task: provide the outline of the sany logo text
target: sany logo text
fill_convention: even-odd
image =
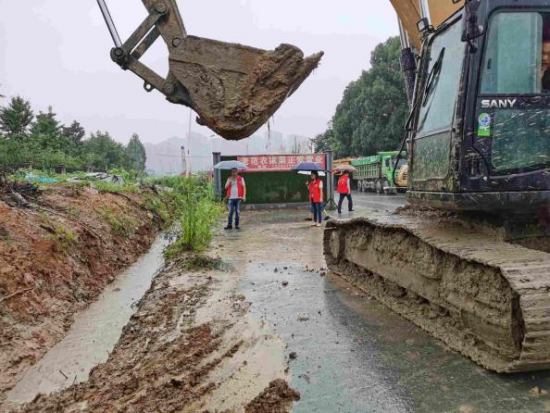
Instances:
[[[482,100],[481,103],[482,108],[486,109],[489,108],[513,108],[517,102],[517,99],[499,99],[497,100]]]

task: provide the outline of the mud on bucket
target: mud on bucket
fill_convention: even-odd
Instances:
[[[208,127],[226,139],[237,140],[250,136],[264,124],[282,104],[301,84],[318,65],[323,53],[319,53],[306,58],[301,50],[292,45],[282,44],[274,50],[268,51],[232,43],[227,43],[188,35],[170,54],[170,68],[172,73],[187,90],[191,99],[193,108],[199,115],[199,123]]]

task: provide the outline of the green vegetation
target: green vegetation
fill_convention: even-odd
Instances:
[[[52,238],[56,243],[60,249],[66,252],[70,246],[76,244],[76,237],[73,231],[61,225],[54,225],[54,233],[52,234]]]
[[[408,106],[403,75],[400,69],[400,42],[398,37],[392,37],[384,43],[377,46],[371,56],[371,68],[363,72],[359,79],[348,85],[327,130],[315,138],[316,151],[323,151],[331,147],[338,158],[350,156],[368,155],[383,151],[396,150],[403,135],[403,129],[408,113]]]
[[[103,220],[109,224],[112,232],[120,236],[125,238],[129,238],[134,232],[138,223],[132,218],[123,214],[118,214],[111,208],[105,207],[107,208],[102,209],[99,213]]]
[[[65,227],[65,226],[54,221],[49,218],[44,211],[39,212],[40,221],[44,224],[43,228],[50,232],[52,241],[57,245],[60,250],[66,252],[70,246],[75,244],[77,240],[74,232],[70,229]]]
[[[22,168],[36,169],[47,172],[82,171],[107,171],[117,168],[122,168],[140,173],[144,172],[146,159],[145,150],[137,134],[133,135],[127,147],[113,140],[108,132],[97,131],[86,137],[86,132],[78,121],[74,121],[68,126],[62,125],[51,107],[45,112],[39,112],[36,116],[30,102],[20,97],[13,97],[6,106],[0,107],[0,172],[12,172]]]
[[[180,179],[170,181],[173,191],[171,195],[174,202],[176,212],[178,217],[177,220],[181,227],[178,239],[167,249],[166,254],[167,258],[174,258],[184,251],[203,252],[209,245],[212,239],[212,227],[218,220],[221,215],[223,209],[220,203],[216,201],[212,185],[201,179],[189,178],[178,178]]]

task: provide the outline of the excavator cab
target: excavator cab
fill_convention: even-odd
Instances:
[[[111,59],[125,70],[130,70],[144,80],[144,87],[148,92],[156,90],[165,95],[168,101],[190,107],[198,114],[198,123],[208,127],[225,139],[238,140],[250,136],[267,121],[282,104],[301,84],[319,64],[322,52],[305,59],[301,49],[285,43],[270,51],[188,35],[175,0],[142,0],[149,15],[125,43],[121,41],[105,0],[97,0],[115,44],[111,52]],[[169,72],[166,77],[162,77],[140,62],[140,58],[158,38],[162,37],[169,50]]]
[[[410,161],[408,201],[414,205],[424,205],[448,209],[531,213],[550,204],[550,4],[544,0],[523,0],[520,4],[512,0],[472,0],[436,29],[427,30],[424,37],[416,86],[408,138]]]

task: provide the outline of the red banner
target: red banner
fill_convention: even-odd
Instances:
[[[242,172],[276,172],[289,171],[298,164],[304,162],[312,162],[317,163],[324,169],[326,169],[326,158],[325,154],[311,154],[303,155],[262,155],[238,156],[237,160],[247,165],[248,169]]]

